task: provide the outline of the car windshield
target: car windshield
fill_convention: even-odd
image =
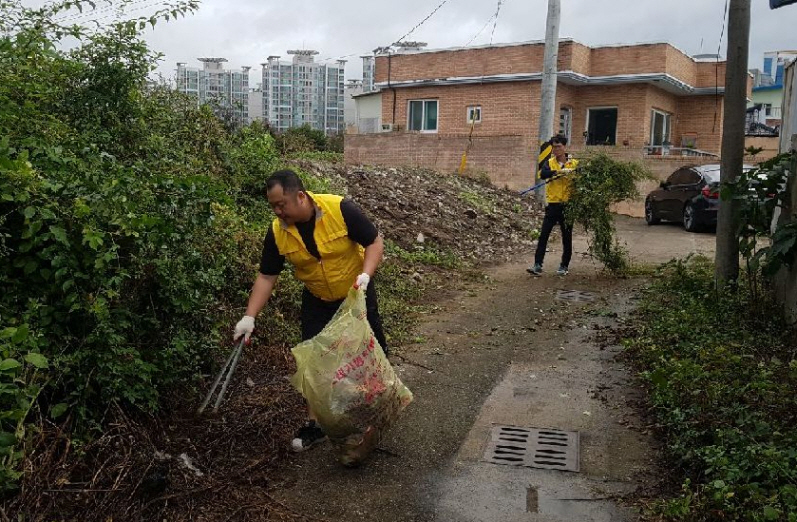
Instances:
[[[720,169],[712,170],[703,172],[705,179],[710,183],[720,183]]]
[[[705,170],[702,173],[708,183],[720,183],[720,168],[715,168],[717,169]],[[745,165],[743,168],[744,172],[748,172],[754,168],[748,165]]]

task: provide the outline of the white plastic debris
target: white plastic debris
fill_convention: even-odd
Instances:
[[[181,453],[179,456],[180,461],[185,467],[194,473],[196,477],[201,477],[204,475],[202,471],[197,468],[193,463],[193,460],[185,453]]]

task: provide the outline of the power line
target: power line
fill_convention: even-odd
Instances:
[[[409,31],[400,38],[393,43],[397,44],[401,42],[415,31],[420,27],[427,21],[444,5],[449,1],[447,0],[443,0],[433,11],[417,24]],[[365,54],[369,51],[364,52],[366,53],[354,53],[346,55],[339,57],[340,59],[353,56]],[[319,61],[322,62],[331,60],[334,58],[326,58]]]
[[[493,27],[490,38],[490,45],[492,45],[493,41],[493,36],[496,28],[499,15],[502,2],[502,0],[498,0],[497,5],[496,11],[494,16],[495,18]]]
[[[395,43],[399,43],[411,34],[420,27],[436,13],[443,5],[447,3],[448,0],[443,0],[433,11],[407,33],[396,41]]]
[[[493,20],[495,16],[495,14],[493,14],[487,21],[481,29],[465,44],[466,47],[470,45],[486,28]]]
[[[721,44],[724,34],[727,17],[728,13],[729,2],[730,1],[726,0],[722,20],[722,25],[719,42],[718,43],[718,49],[717,56],[719,57],[721,50]]]
[[[715,69],[715,108],[712,128],[712,132],[716,131],[719,107],[719,67],[721,48],[721,44],[724,34],[729,5],[729,0],[726,0],[722,20],[722,26],[718,46]]]
[[[73,20],[78,20],[74,23],[82,23],[86,21],[90,21],[93,17],[99,14],[103,15],[99,18],[105,18],[109,15],[101,13],[107,13],[111,11],[123,13],[127,7],[148,2],[152,2],[152,0],[133,0],[133,1],[117,5],[110,5],[84,12],[73,13],[59,18],[55,18],[53,21],[57,23],[61,23]],[[161,1],[157,1],[144,7],[153,7],[161,5],[167,5]],[[139,7],[134,10],[140,9]]]

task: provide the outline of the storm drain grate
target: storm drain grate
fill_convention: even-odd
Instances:
[[[522,427],[499,425],[492,428],[490,440],[485,451],[484,460],[488,462],[497,464],[579,472],[579,433],[574,431],[566,431],[543,428]]]
[[[593,293],[584,291],[576,290],[558,290],[556,295],[556,299],[560,300],[576,302],[589,302],[594,301],[596,297]]]

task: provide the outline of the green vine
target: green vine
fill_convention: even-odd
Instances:
[[[785,153],[763,163],[757,168],[740,174],[735,182],[725,184],[721,192],[722,200],[735,199],[741,201],[739,225],[737,231],[740,253],[745,260],[749,277],[754,277],[760,269],[764,277],[772,277],[784,266],[793,266],[797,252],[797,221],[782,221],[773,229],[772,222],[776,209],[789,206],[787,184],[791,171],[792,153]]]
[[[639,197],[637,182],[653,177],[641,163],[619,161],[602,152],[582,160],[573,177],[573,190],[567,209],[568,221],[582,226],[590,236],[590,251],[610,272],[620,274],[627,272],[630,264],[626,249],[617,241],[611,206],[622,201],[635,199]]]

